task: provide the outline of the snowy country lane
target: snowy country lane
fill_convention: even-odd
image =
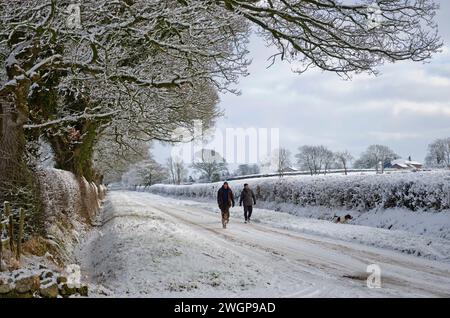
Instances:
[[[121,191],[109,192],[98,226],[81,246],[77,254],[85,276],[92,285],[93,296],[146,297],[425,297],[450,297],[450,264],[429,260],[388,250],[281,229],[259,223],[245,224],[233,214],[227,229],[222,229],[218,209],[198,202],[179,200],[146,193]],[[381,270],[381,289],[369,289],[366,285],[367,265],[377,264]],[[240,211],[240,206],[232,209]]]

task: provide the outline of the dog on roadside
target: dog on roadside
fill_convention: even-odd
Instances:
[[[348,222],[348,221],[353,219],[354,218],[350,215],[348,214],[344,216],[338,216],[334,215],[333,219],[334,223],[338,223],[343,224]]]

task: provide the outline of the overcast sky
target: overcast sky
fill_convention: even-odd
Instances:
[[[224,110],[225,116],[219,119],[217,125],[218,129],[255,127],[280,128],[280,144],[289,149],[295,154],[299,146],[307,144],[323,144],[334,150],[348,149],[356,158],[368,145],[378,143],[390,146],[401,156],[407,158],[410,154],[413,159],[422,161],[426,154],[427,145],[435,138],[450,137],[450,1],[442,0],[438,20],[440,32],[445,44],[444,53],[435,55],[429,64],[406,62],[390,64],[380,68],[381,74],[377,77],[365,75],[356,76],[350,81],[344,81],[336,75],[315,70],[311,70],[301,75],[292,72],[292,66],[284,62],[279,62],[267,70],[268,63],[267,58],[274,52],[272,48],[267,48],[262,40],[255,36],[251,38],[249,49],[253,62],[249,69],[250,75],[241,79],[238,87],[242,93],[239,97],[229,94],[221,95],[220,107]],[[161,160],[166,152],[157,147],[157,157]]]

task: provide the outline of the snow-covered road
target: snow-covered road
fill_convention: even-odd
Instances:
[[[77,254],[84,273],[93,286],[102,286],[109,296],[136,297],[395,297],[450,296],[450,265],[393,251],[341,240],[279,228],[263,222],[244,224],[241,219],[236,217],[241,208],[235,207],[228,229],[222,229],[218,209],[210,204],[178,200],[146,193],[115,191],[109,193],[98,227],[81,246]],[[369,275],[367,267],[374,264],[381,269],[381,289],[369,289],[365,280]],[[339,230],[340,225],[329,223],[330,232]],[[94,296],[99,295],[101,288],[94,288]],[[384,235],[384,230],[374,228]],[[254,218],[258,221],[257,209]]]

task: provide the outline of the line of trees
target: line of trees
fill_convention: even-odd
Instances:
[[[375,168],[377,173],[383,173],[386,166],[390,164],[394,160],[400,158],[394,151],[387,146],[375,144],[368,147],[356,160],[348,150],[334,152],[322,145],[316,146],[303,146],[298,149],[299,150],[296,156],[298,167],[304,170],[310,171],[311,175],[323,173],[326,174],[329,169],[333,168],[340,169],[344,169],[344,173],[347,174],[349,167],[353,165],[354,168],[365,169],[370,169]]]
[[[326,174],[331,169],[343,169],[346,176],[350,167],[361,169],[375,169],[377,173],[384,173],[384,169],[401,156],[387,146],[377,144],[369,146],[356,160],[348,150],[334,152],[322,145],[306,145],[298,148],[298,152],[295,156],[295,166],[301,170],[309,171],[311,175]],[[188,180],[188,166],[180,159],[169,157],[165,166],[157,164],[150,155],[148,159],[133,165],[122,178],[122,182],[127,185],[149,185],[161,182],[176,184],[180,184],[184,182],[194,182],[192,175]],[[217,182],[228,176],[258,175],[261,171],[259,164],[241,164],[231,175],[228,171],[226,160],[216,151],[208,149],[203,149],[195,155],[195,161],[190,167],[200,175],[199,180],[209,182]],[[450,137],[436,140],[428,146],[428,153],[426,159],[426,166],[440,168],[450,168]],[[282,177],[292,168],[291,152],[285,148],[280,148],[275,150],[267,161],[262,163],[262,166],[268,168],[277,173]]]
[[[147,158],[127,166],[125,172],[121,174],[120,179],[122,186],[129,188],[135,188],[138,186],[148,187],[154,184],[161,183],[168,183],[178,185],[188,181],[188,170],[184,162],[178,158],[170,156],[166,161],[165,164],[158,163],[153,157],[148,148],[147,151]]]
[[[308,171],[313,175],[322,173],[326,174],[331,169],[343,169],[346,175],[350,166],[351,168],[353,162],[353,167],[367,169],[375,168],[379,172],[384,173],[384,167],[394,160],[400,158],[395,152],[388,147],[383,145],[370,145],[365,152],[355,161],[353,155],[347,150],[334,152],[325,146],[321,145],[306,145],[298,148],[298,152],[295,155],[295,164],[292,166],[290,151],[284,148],[277,149],[273,154],[271,160],[266,165],[271,166],[281,177],[294,166],[301,170]]]
[[[377,173],[384,173],[384,169],[390,166],[393,161],[401,157],[393,150],[385,145],[375,144],[369,146],[356,160],[348,150],[334,152],[322,145],[315,146],[307,145],[298,148],[298,152],[295,156],[297,165],[299,169],[310,171],[311,175],[323,173],[326,174],[330,168],[344,169],[346,175],[349,167],[360,169],[375,169]],[[428,146],[428,151],[425,160],[425,166],[432,168],[450,168],[450,138],[437,139]],[[277,170],[289,168],[287,166],[279,166]],[[291,162],[288,158],[285,162]]]

